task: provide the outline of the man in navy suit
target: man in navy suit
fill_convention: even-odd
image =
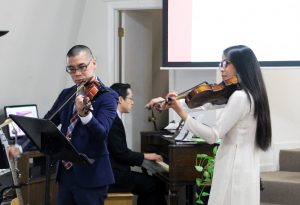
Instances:
[[[106,197],[109,185],[114,183],[114,179],[108,153],[107,144],[107,139],[109,131],[116,116],[117,102],[117,94],[109,88],[106,87],[95,75],[95,71],[97,63],[90,49],[83,45],[76,45],[70,49],[67,55],[67,65],[66,70],[76,85],[63,90],[59,95],[50,111],[45,116],[46,120],[50,118],[57,126],[61,124],[61,131],[65,134],[76,149],[96,161],[91,165],[85,165],[73,164],[69,162],[61,161],[58,163],[57,174],[57,179],[59,187],[58,194],[58,205],[102,205]],[[53,115],[58,109],[70,96],[76,92],[78,86],[87,81],[94,82],[98,91],[92,100],[85,96],[85,90],[78,92],[57,114]]]
[[[141,166],[144,159],[151,160],[163,160],[160,155],[153,153],[141,153],[130,150],[127,146],[126,135],[122,121],[120,116],[124,113],[128,113],[131,111],[133,103],[133,96],[130,84],[116,83],[110,87],[119,94],[117,115],[109,133],[108,142],[108,147],[110,154],[110,156],[116,183],[110,186],[110,192],[128,191],[138,195],[137,205],[165,205],[166,203],[164,196],[166,191],[163,184],[157,179],[147,174],[133,171],[132,172],[130,166]]]

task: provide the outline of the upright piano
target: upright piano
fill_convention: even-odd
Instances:
[[[191,195],[191,188],[195,183],[196,178],[200,174],[195,170],[196,158],[196,154],[204,153],[212,156],[214,146],[204,142],[200,143],[184,142],[179,142],[175,141],[174,137],[170,136],[170,132],[158,131],[152,132],[141,132],[141,151],[145,153],[155,153],[159,154],[163,157],[164,161],[168,166],[168,170],[163,168],[154,162],[150,161],[145,161],[142,166],[144,170],[148,171],[157,177],[164,182],[165,182],[169,190],[169,199],[170,205],[178,205],[182,199],[179,200],[179,191],[183,188],[190,190],[188,196],[186,196],[184,200],[184,204],[193,204],[191,201],[194,197],[193,191]]]

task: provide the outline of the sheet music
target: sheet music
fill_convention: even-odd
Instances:
[[[173,121],[169,123],[164,129],[169,130],[169,131],[176,130],[179,126],[179,122],[177,122]]]
[[[204,142],[206,141],[202,138],[194,136],[193,133],[184,128],[182,128],[179,133],[175,138],[176,141],[179,142],[185,143],[186,142],[193,143]]]
[[[188,135],[191,135],[191,132],[190,132],[184,128],[183,127],[175,138],[175,140],[179,141],[183,141]]]

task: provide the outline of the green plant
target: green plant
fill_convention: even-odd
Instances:
[[[198,178],[197,176],[196,181],[196,185],[197,189],[196,194],[196,203],[199,204],[204,204],[204,197],[208,198],[209,194],[210,193],[206,190],[209,190],[211,185],[213,174],[214,167],[215,157],[218,147],[219,146],[215,146],[213,149],[213,156],[210,156],[206,154],[197,154],[196,157],[196,162],[195,169],[200,173]]]

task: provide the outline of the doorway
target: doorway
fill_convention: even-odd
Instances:
[[[132,87],[134,98],[134,105],[131,114],[126,114],[122,117],[127,135],[127,142],[129,147],[136,151],[140,151],[140,131],[154,131],[154,124],[148,120],[153,113],[145,108],[145,105],[152,97],[163,96],[167,93],[169,84],[169,72],[166,70],[160,70],[162,62],[162,9],[153,9],[149,10],[119,10],[119,22],[117,25],[122,27],[124,35],[118,39],[119,47],[118,45],[119,51],[116,57],[118,58],[119,66],[119,81],[126,83],[130,83]],[[156,119],[157,129],[163,128],[168,122],[168,114],[167,112],[159,114],[154,112]]]

